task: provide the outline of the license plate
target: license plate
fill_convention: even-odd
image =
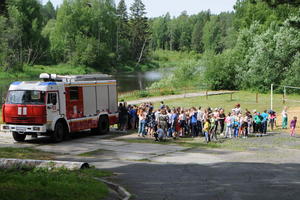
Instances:
[[[16,131],[25,132],[26,131],[26,127],[16,127]]]

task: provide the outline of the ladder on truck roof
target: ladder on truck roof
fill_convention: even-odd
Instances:
[[[60,75],[54,74],[42,73],[39,78],[44,80],[46,82],[52,81],[65,82],[85,81],[102,80],[107,80],[112,77],[111,75],[103,74],[96,74],[78,75]]]

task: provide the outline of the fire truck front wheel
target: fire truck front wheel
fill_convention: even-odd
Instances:
[[[59,121],[59,122],[56,123],[54,132],[53,132],[51,137],[54,142],[59,142],[63,141],[63,140],[65,136],[65,128],[63,123]]]
[[[15,141],[20,142],[24,141],[26,137],[26,135],[24,134],[20,134],[17,132],[12,132],[13,137]]]

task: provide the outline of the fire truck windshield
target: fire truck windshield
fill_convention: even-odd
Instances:
[[[45,92],[41,91],[27,90],[21,90],[19,91],[9,91],[6,101],[7,104],[27,104],[40,105],[44,105],[45,103]]]

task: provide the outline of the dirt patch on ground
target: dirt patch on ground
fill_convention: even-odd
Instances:
[[[290,123],[290,122],[293,118],[295,115],[300,121],[300,107],[288,107],[288,128]],[[277,120],[276,124],[279,129],[282,125],[282,119],[281,112],[283,111],[277,111]],[[300,122],[297,123],[296,133],[300,134]],[[283,130],[283,132],[289,133],[290,130],[289,129],[287,130]]]

